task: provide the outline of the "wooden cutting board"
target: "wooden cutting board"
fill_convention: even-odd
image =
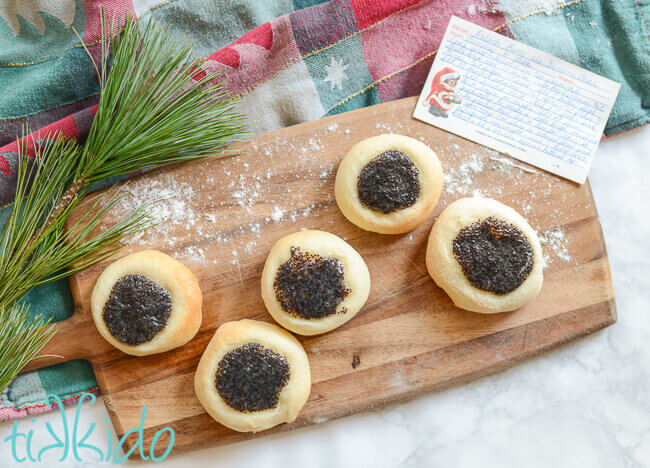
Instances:
[[[513,161],[491,150],[410,118],[416,99],[409,98],[294,126],[256,137],[240,147],[241,154],[235,158],[203,160],[147,173],[128,183],[125,200],[103,219],[108,226],[139,203],[148,201],[160,224],[139,238],[134,238],[110,261],[134,251],[153,247],[176,257],[187,264],[197,276],[204,294],[203,323],[197,337],[180,349],[150,357],[130,357],[109,346],[97,332],[90,317],[89,300],[95,280],[110,260],[85,270],[70,278],[76,309],[71,318],[56,325],[59,331],[44,353],[64,356],[35,360],[33,368],[80,357],[90,361],[118,436],[139,425],[142,407],[146,404],[145,443],[148,447],[154,432],[169,425],[176,433],[174,451],[230,443],[324,421],[376,407],[489,374],[615,322],[616,311],[605,244],[589,184],[578,185]],[[368,302],[355,318],[338,329],[320,336],[300,338],[309,354],[313,380],[311,396],[295,422],[256,434],[238,434],[213,421],[203,410],[193,392],[193,375],[199,359],[216,328],[225,321],[247,318],[272,321],[260,297],[260,278],[266,254],[276,240],[301,228],[324,229],[345,238],[366,259],[373,281]],[[548,264],[541,293],[530,305],[511,313],[481,315],[457,309],[427,275],[424,258],[427,236],[436,216],[454,199],[474,195],[490,196],[508,204],[525,216],[540,234]],[[409,234],[393,236],[363,232],[343,217],[334,202],[334,178],[339,161],[354,142],[388,131],[421,139],[439,154],[446,176],[441,200],[433,216]],[[167,446],[166,432],[157,445],[159,453]]]

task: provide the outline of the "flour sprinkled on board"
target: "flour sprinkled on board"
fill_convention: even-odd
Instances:
[[[129,183],[125,189],[126,197],[110,212],[117,217],[122,217],[142,204],[148,204],[156,226],[139,235],[123,240],[125,244],[153,248],[160,247],[179,259],[197,264],[216,264],[218,256],[211,252],[215,248],[223,249],[228,263],[239,267],[248,257],[268,252],[271,240],[264,233],[277,231],[277,224],[295,224],[295,230],[316,229],[333,230],[334,220],[321,221],[318,213],[334,204],[334,184],[336,165],[324,152],[331,139],[342,140],[349,146],[359,141],[345,124],[334,122],[325,125],[300,142],[275,137],[263,145],[253,142],[245,157],[226,159],[210,166],[209,172],[187,178],[169,173],[160,175],[154,180],[138,179]],[[443,161],[444,183],[440,205],[444,206],[461,197],[491,197],[508,204],[525,216],[534,228],[540,231],[536,211],[543,210],[545,217],[560,222],[563,215],[560,207],[566,201],[566,195],[559,200],[551,195],[561,182],[544,172],[533,170],[506,156],[484,147],[466,153],[462,140],[451,134],[447,135],[447,144],[440,145],[440,139],[432,140],[430,134],[395,123],[379,123],[374,124],[377,133],[398,133],[413,137],[433,147]],[[541,233],[547,266],[557,261],[568,262],[572,260],[568,234]],[[265,164],[254,164],[255,158],[262,158]],[[413,241],[414,237],[409,233],[405,239]],[[534,184],[535,192],[526,190]]]
[[[183,257],[188,260],[194,263],[206,263],[207,261],[204,250],[203,248],[192,245],[187,245],[183,250]]]
[[[167,175],[161,179],[152,181],[142,178],[130,181],[122,187],[123,197],[109,213],[109,216],[113,215],[122,216],[145,204],[152,219],[158,225],[146,231],[124,239],[124,243],[140,243],[145,242],[154,244],[162,241],[166,246],[173,247],[176,240],[169,235],[175,227],[180,225],[195,226],[197,218],[191,203],[196,193],[194,188],[186,182],[179,182],[173,175]]]
[[[328,417],[319,416],[312,419],[311,422],[313,424],[321,424],[326,422],[330,420],[329,419]]]
[[[127,184],[124,198],[108,214],[115,221],[142,205],[147,203],[152,218],[156,225],[143,233],[122,240],[123,244],[151,248],[162,247],[170,254],[182,260],[198,264],[217,264],[210,252],[213,244],[227,244],[230,248],[230,264],[237,265],[246,257],[270,248],[261,242],[266,226],[283,223],[297,223],[296,229],[323,229],[314,217],[322,208],[333,203],[333,189],[324,189],[333,186],[336,165],[322,157],[324,147],[323,138],[347,137],[349,129],[336,123],[324,127],[301,143],[277,138],[262,146],[253,142],[249,152],[266,160],[266,164],[258,166],[245,159],[227,158],[212,166],[207,174],[179,180],[181,176],[164,173],[153,180],[139,178]],[[315,191],[325,195],[317,206],[310,195]],[[303,185],[307,180],[311,188],[305,192]]]
[[[407,382],[404,376],[403,371],[402,369],[398,367],[399,368],[395,368],[391,374],[391,385],[399,387],[399,386],[403,386],[407,384]]]
[[[444,176],[444,183],[443,187],[445,192],[449,194],[466,194],[471,193],[475,185],[474,180],[474,175],[483,171],[484,166],[484,162],[477,154],[472,154],[466,161],[455,167],[445,171]]]
[[[276,223],[281,221],[283,219],[284,215],[284,211],[277,206],[275,206],[270,216],[271,220]]]
[[[544,261],[547,266],[552,264],[555,259],[565,262],[571,262],[572,259],[569,253],[569,240],[566,232],[563,228],[559,227],[543,231],[539,236],[540,242],[544,251]]]

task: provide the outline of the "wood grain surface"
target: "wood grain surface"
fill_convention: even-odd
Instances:
[[[254,138],[240,147],[240,156],[224,159],[207,159],[147,173],[128,183],[133,204],[150,194],[171,192],[173,204],[161,212],[161,224],[140,238],[131,239],[116,256],[70,278],[76,309],[71,318],[56,325],[59,331],[43,354],[63,355],[33,361],[32,368],[78,358],[90,360],[118,436],[140,423],[141,408],[146,404],[145,445],[149,446],[153,433],[169,425],[176,433],[174,451],[230,443],[328,420],[376,407],[489,374],[615,322],[616,312],[605,244],[589,184],[578,185],[524,165],[515,167],[500,154],[410,118],[416,98],[409,98],[294,126]],[[322,229],[343,237],[361,253],[369,267],[372,284],[369,300],[359,314],[339,329],[320,336],[300,338],[309,356],[313,380],[311,396],[295,422],[256,434],[240,434],[219,425],[204,412],[193,392],[193,376],[200,356],[219,324],[245,318],[272,321],[260,297],[260,278],[266,254],[276,240],[301,228]],[[474,195],[491,196],[511,206],[524,215],[541,235],[548,264],[541,293],[530,305],[511,313],[481,315],[456,309],[444,292],[433,283],[425,269],[425,241],[437,214],[454,199]],[[143,248],[156,248],[180,259],[196,273],[204,294],[203,323],[197,336],[184,347],[154,356],[133,358],[111,347],[96,331],[90,315],[89,298],[97,276],[112,260]],[[334,181],[337,164],[354,142],[388,131],[420,138],[439,154],[446,176],[442,198],[433,216],[408,235],[388,236],[364,232],[342,217],[334,200]],[[129,208],[128,203],[106,216],[105,225],[110,225]],[[161,437],[156,449],[160,454],[167,445],[167,433]]]

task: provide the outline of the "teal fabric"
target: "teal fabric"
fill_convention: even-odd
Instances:
[[[90,365],[86,360],[74,360],[42,369],[38,373],[43,387],[47,393],[51,393],[55,392],[60,396],[62,400],[75,396],[82,392],[95,389],[97,387],[97,383]]]
[[[24,374],[13,382],[0,396],[4,406],[16,408],[21,410],[30,409],[30,413],[39,412],[45,409],[45,400],[48,394],[57,394],[64,403],[84,392],[90,392],[97,393],[97,383],[90,365],[86,360],[73,360],[36,371]]]
[[[298,10],[312,6],[322,3],[322,0],[293,0],[294,10]]]
[[[59,106],[69,104],[99,92],[91,61],[83,48],[78,47],[65,51],[66,61],[51,60],[32,66],[0,67],[0,81],[3,85],[0,94],[0,119],[6,119],[15,118]],[[41,86],[33,86],[32,83],[42,83],[47,81],[48,85],[46,89]]]
[[[47,318],[51,318],[53,322],[64,320],[71,316],[74,310],[74,305],[67,279],[61,279],[34,289],[27,294],[23,301],[30,305],[30,311],[41,313]]]
[[[613,53],[605,52],[607,63],[602,66],[602,70],[611,70],[618,64],[621,68],[624,85],[609,121],[622,122],[608,126],[608,134],[630,129],[650,121],[650,35],[647,24],[650,19],[650,0],[633,1],[627,4],[616,0],[604,0],[596,3],[594,10],[600,5],[602,18],[606,21],[608,31],[612,38]],[[575,41],[585,45],[583,50],[589,50],[589,54],[580,54],[584,63],[601,69],[598,59],[599,54],[593,42],[589,48],[588,34],[582,34],[581,39]],[[588,14],[583,5],[577,5],[576,11],[585,16]],[[607,39],[602,33],[597,39],[606,43]],[[582,32],[574,25],[575,32],[574,37]]]
[[[610,135],[637,127],[650,122],[650,38],[648,28],[650,17],[650,0],[586,0],[550,15],[541,14],[511,23],[509,27],[515,39],[622,84],[604,133]],[[521,0],[500,0],[506,10],[518,4]]]
[[[358,95],[329,111],[326,115],[333,115],[381,103],[381,100],[378,92],[376,88],[372,88],[365,93]]]
[[[193,52],[196,57],[204,57],[236,40],[247,32],[260,25],[294,10],[292,0],[275,0],[271,1],[249,0],[239,0],[208,2],[204,0],[182,0],[164,4],[152,10],[148,16],[170,26],[171,33],[178,37],[185,36],[190,32],[193,44]]]

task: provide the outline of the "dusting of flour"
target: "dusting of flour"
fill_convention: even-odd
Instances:
[[[123,239],[124,245],[135,245],[151,248],[162,247],[172,255],[182,260],[199,264],[216,264],[209,251],[209,244],[227,244],[231,265],[239,265],[247,255],[259,253],[263,232],[274,225],[286,222],[300,224],[295,229],[320,228],[314,216],[322,207],[333,204],[333,191],[324,187],[332,187],[335,174],[335,164],[323,156],[323,138],[348,138],[349,131],[333,122],[299,144],[277,138],[260,147],[253,143],[247,155],[240,158],[228,158],[206,165],[206,173],[176,174],[164,171],[154,179],[138,178],[124,184],[122,200],[108,213],[113,220],[119,219],[144,204],[156,225],[144,232]],[[321,194],[319,207],[313,199],[314,193]],[[264,164],[253,164],[254,158],[265,158]],[[298,157],[287,158],[288,153]]]
[[[188,174],[163,172],[154,179],[138,178],[127,183],[123,189],[125,196],[110,212],[117,220],[145,203],[156,225],[142,233],[123,240],[124,244],[153,248],[160,247],[181,260],[205,265],[218,263],[210,251],[216,245],[227,254],[229,264],[238,266],[253,255],[265,254],[270,247],[264,241],[264,233],[277,230],[279,224],[295,224],[295,230],[313,229],[334,230],[334,217],[318,218],[322,210],[334,205],[334,181],[337,163],[344,154],[331,154],[326,150],[331,141],[342,142],[346,148],[359,140],[345,123],[325,123],[322,128],[300,142],[275,137],[261,146],[253,142],[245,155],[205,164],[205,174],[195,170]],[[565,195],[558,198],[556,190],[562,183],[557,178],[490,149],[484,148],[468,152],[463,149],[463,140],[448,133],[446,144],[401,124],[376,123],[376,133],[398,133],[413,137],[433,147],[443,162],[444,178],[440,203],[442,207],[461,197],[491,197],[510,205],[527,219],[540,236],[547,268],[557,262],[572,262],[570,232],[567,228],[541,229],[539,224],[561,226],[563,218],[561,207],[567,200]],[[410,233],[404,236],[406,241],[414,241],[414,236]]]

